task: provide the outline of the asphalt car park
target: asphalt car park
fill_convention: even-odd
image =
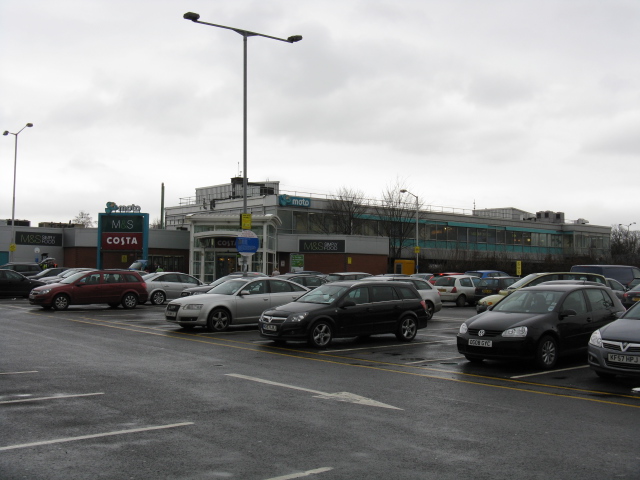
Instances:
[[[637,448],[630,440],[640,426],[640,396],[632,391],[640,382],[630,378],[601,379],[586,365],[586,354],[563,358],[554,370],[542,371],[529,362],[486,361],[473,365],[456,351],[456,336],[462,322],[475,314],[473,307],[444,306],[410,342],[399,342],[393,334],[335,339],[327,349],[312,348],[304,344],[278,345],[259,336],[256,325],[245,325],[214,333],[198,327],[188,331],[164,321],[165,306],[144,304],[134,310],[110,309],[102,305],[72,306],[64,311],[45,311],[21,299],[0,300],[0,325],[3,330],[0,404],[4,426],[0,447],[0,478],[33,478],[221,478],[266,479],[303,477],[320,480],[349,478],[402,479],[423,478],[426,471],[435,478],[530,478],[533,470],[540,479],[608,478],[612,468],[607,455],[616,451],[616,478],[637,478]],[[585,423],[597,433],[604,450],[574,439],[584,436]]]

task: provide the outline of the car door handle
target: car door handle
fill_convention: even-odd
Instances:
[[[591,317],[587,317],[587,322],[591,322],[592,320],[592,318]]]

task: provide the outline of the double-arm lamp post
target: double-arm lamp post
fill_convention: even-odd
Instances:
[[[627,230],[629,234],[630,228],[631,225],[635,225],[636,223],[637,222],[633,222],[629,224],[619,224],[620,229],[621,228],[625,226],[627,227]]]
[[[243,37],[244,45],[244,81],[243,104],[243,213],[247,214],[247,122],[247,38],[253,36],[258,36],[272,39],[289,43],[294,43],[302,40],[302,36],[298,35],[291,36],[286,39],[267,35],[237,28],[231,27],[205,22],[199,21],[200,15],[192,12],[188,12],[183,15],[183,18],[198,23],[211,26],[235,31]]]
[[[419,254],[420,250],[419,243],[419,201],[418,196],[412,193],[405,189],[401,189],[400,192],[402,193],[406,193],[415,197],[416,203],[416,208],[415,217],[416,223],[415,228],[416,234],[415,245],[414,250],[416,255],[416,259],[415,272],[419,273],[418,265],[419,261]]]
[[[33,127],[33,123],[28,123],[16,133],[5,131],[3,133],[4,136],[10,135],[14,135],[15,139],[14,156],[14,165],[13,186],[12,209],[12,223],[10,253],[10,261],[13,261],[15,246],[15,209],[16,187],[17,154],[18,150],[18,136],[25,128],[29,127]]]

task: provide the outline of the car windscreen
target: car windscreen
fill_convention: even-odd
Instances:
[[[212,294],[233,295],[244,288],[249,282],[246,280],[239,280],[230,280],[226,281],[207,291],[208,294]]]
[[[67,276],[58,282],[58,283],[65,284],[70,284],[84,277],[88,272],[86,271],[80,271]]]
[[[297,302],[321,304],[331,304],[345,292],[349,287],[325,284],[325,285],[320,286],[304,295],[297,300]]]
[[[528,291],[526,290],[519,290],[508,296],[497,304],[492,310],[494,311],[509,313],[531,313],[540,314],[552,311],[558,303],[563,294],[561,291],[545,290]]]
[[[640,320],[640,302],[638,302],[631,307],[630,307],[624,315],[623,319],[634,320]]]
[[[525,285],[530,281],[538,276],[537,274],[530,274],[513,283],[509,288],[510,289],[516,289],[521,287]]]

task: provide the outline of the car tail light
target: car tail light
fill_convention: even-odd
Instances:
[[[450,293],[457,293],[457,288],[455,287],[454,286]]]

